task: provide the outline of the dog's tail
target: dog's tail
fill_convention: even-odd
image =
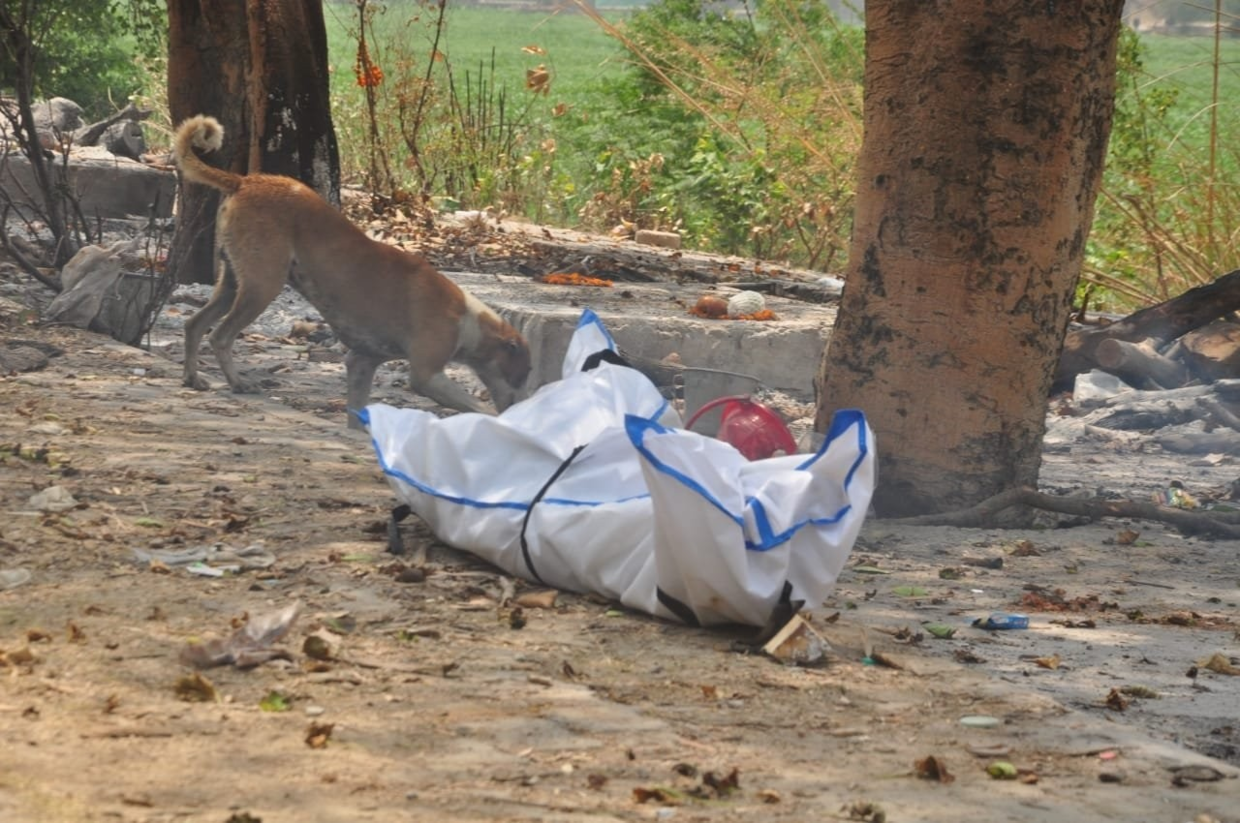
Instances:
[[[177,164],[185,178],[192,182],[208,185],[227,194],[234,193],[241,187],[243,176],[208,165],[199,158],[194,149],[200,149],[206,152],[216,151],[221,145],[224,131],[222,125],[215,118],[204,115],[197,115],[184,121],[177,129],[174,144],[174,154]]]

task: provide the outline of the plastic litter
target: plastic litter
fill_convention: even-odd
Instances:
[[[25,584],[31,579],[32,575],[29,570],[22,568],[16,568],[12,569],[0,569],[0,590],[4,590],[13,589]]]
[[[959,721],[961,725],[972,728],[996,728],[1001,724],[1001,720],[995,716],[978,715],[962,716]]]
[[[148,565],[158,563],[173,568],[183,567],[191,573],[203,576],[220,577],[227,573],[270,568],[275,562],[275,556],[266,550],[260,542],[241,548],[232,547],[222,543],[216,543],[211,545],[171,550],[144,549],[135,547],[130,548],[137,563]]]
[[[715,437],[732,445],[750,461],[797,453],[797,443],[781,419],[766,406],[746,396],[719,397],[703,405],[686,423],[686,429],[693,430],[699,419],[715,408],[721,407],[721,417]]]
[[[231,664],[239,668],[250,668],[273,659],[293,659],[289,650],[270,648],[287,634],[300,614],[301,606],[300,600],[279,611],[258,615],[252,615],[247,622],[226,639],[215,639],[204,643],[187,645],[180,654],[180,662],[198,669]]]
[[[51,486],[29,497],[28,504],[35,510],[53,513],[67,511],[76,507],[78,503],[71,493],[63,486]]]
[[[995,612],[984,618],[979,618],[972,623],[974,627],[990,630],[1019,630],[1028,629],[1029,619],[1027,615],[1002,612]]]

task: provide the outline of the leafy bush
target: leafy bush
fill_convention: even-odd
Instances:
[[[163,49],[166,29],[166,13],[162,3],[155,0],[61,0],[33,4],[28,27],[35,43],[34,92],[39,97],[66,97],[78,103],[93,117],[109,113],[142,87],[145,81],[143,69],[135,60],[135,51],[141,56],[155,56]],[[4,51],[0,63],[0,83],[10,89],[16,79],[13,56]]]
[[[851,222],[852,172],[861,134],[862,31],[841,25],[823,0],[768,0],[750,14],[717,14],[703,0],[664,0],[637,14],[623,27],[595,18],[629,50],[632,70],[609,89],[619,112],[640,112],[640,122],[609,130],[590,204],[630,202],[632,211],[620,216],[641,226],[653,222],[682,229],[695,247],[783,260],[824,269],[836,264],[846,249]],[[653,150],[662,158],[658,172],[650,181],[634,174]],[[581,215],[589,221],[593,214],[589,207]]]

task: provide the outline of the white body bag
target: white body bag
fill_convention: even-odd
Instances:
[[[736,623],[763,626],[781,600],[800,600],[813,609],[830,593],[855,541],[873,493],[875,464],[873,436],[861,411],[838,411],[818,452],[748,461],[730,444],[680,428],[679,415],[640,371],[614,362],[615,344],[595,313],[586,309],[570,343],[561,378],[496,416],[467,413],[441,419],[429,412],[372,404],[360,413],[393,491],[445,542],[471,552],[510,573],[554,588],[599,594],[650,614],[694,624]]]

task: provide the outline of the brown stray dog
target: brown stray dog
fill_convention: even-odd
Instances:
[[[217,281],[211,299],[185,323],[184,385],[203,391],[210,386],[197,372],[197,354],[202,335],[214,325],[209,342],[234,393],[257,392],[257,384],[239,376],[230,351],[237,335],[263,312],[288,281],[318,309],[348,350],[346,360],[348,408],[355,413],[366,406],[377,366],[392,359],[408,359],[410,388],[448,408],[487,413],[485,405],[442,372],[449,360],[466,364],[478,374],[500,412],[514,402],[530,371],[530,354],[523,336],[488,307],[431,266],[424,257],[372,240],[305,184],[289,177],[263,174],[240,175],[207,165],[194,150],[215,151],[222,143],[223,129],[215,118],[201,115],[187,119],[177,130],[174,147],[176,161],[186,179],[218,189],[226,195],[217,216]],[[360,422],[350,413],[349,427],[361,428]]]

